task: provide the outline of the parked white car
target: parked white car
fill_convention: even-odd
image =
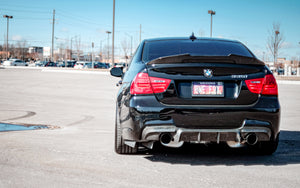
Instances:
[[[74,69],[83,69],[84,67],[88,62],[83,61],[79,61],[75,63],[77,64],[74,65]]]
[[[27,66],[29,65],[25,62],[19,59],[10,59],[3,62],[4,67],[5,66]]]

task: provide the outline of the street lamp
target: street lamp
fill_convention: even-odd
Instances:
[[[115,0],[113,0],[113,24],[112,33],[113,31],[112,36],[112,65],[114,66],[115,65],[114,60],[114,45],[115,31]]]
[[[101,40],[100,41],[100,57],[101,55],[100,61],[103,61],[103,53],[104,55],[103,50],[102,43],[107,39],[103,39]]]
[[[107,52],[107,63],[109,63],[109,34],[111,34],[111,31],[106,31],[107,35],[108,33],[107,43],[108,47],[106,48],[108,49]]]
[[[212,16],[216,14],[216,12],[212,10],[209,10],[208,13],[209,14],[211,15],[211,24],[210,33],[210,37],[212,37]]]
[[[297,75],[300,76],[300,55],[298,58],[298,62]],[[300,42],[297,43],[300,45]]]
[[[131,51],[130,56],[132,56],[132,46],[133,36],[126,33],[125,34],[131,38]]]
[[[72,52],[72,47],[73,39],[77,37],[78,36],[71,37],[71,38],[70,42],[71,40],[70,49],[70,60],[73,60],[72,55],[73,55]]]
[[[275,43],[274,48],[274,62],[275,60],[274,65],[275,66],[277,70],[278,66],[277,68],[278,65],[277,58],[278,53],[277,55],[278,51],[278,46],[275,46],[278,42],[277,43],[278,39],[278,35],[281,33],[277,30],[275,32],[275,41],[274,45]]]
[[[7,18],[7,39],[6,44],[7,56],[7,60],[9,55],[8,46],[8,38],[9,24],[9,19],[12,19],[14,17],[12,16],[5,15],[2,17]]]
[[[92,69],[94,69],[94,42],[92,42]]]

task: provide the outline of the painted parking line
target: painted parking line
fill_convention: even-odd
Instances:
[[[0,66],[0,68],[18,69],[39,69],[43,72],[53,72],[68,73],[85,74],[92,74],[105,75],[109,75],[111,74],[107,71],[95,71],[77,70],[68,70],[52,69],[50,68],[48,69],[44,67],[28,67],[20,66],[14,67],[16,66],[6,67]],[[300,81],[288,80],[278,80],[278,79],[276,80],[278,84],[298,85],[300,85]]]
[[[80,70],[72,69],[70,70],[55,68],[36,67],[25,66],[0,66],[0,68],[5,69],[30,69],[41,70],[43,72],[50,72],[65,73],[69,73],[86,74],[91,74],[106,75],[110,75],[109,71],[98,71]]]
[[[284,80],[277,80],[277,83],[280,84],[296,85],[300,85],[300,81],[296,81]]]
[[[0,68],[5,69],[42,69],[45,67],[41,67],[29,66],[2,66],[4,65],[0,66]]]
[[[28,126],[13,124],[4,123],[0,123],[0,132],[15,131],[33,130],[42,129],[48,128],[47,126],[41,125],[36,125]]]
[[[95,71],[89,71],[73,70],[65,70],[49,69],[42,69],[42,72],[49,72],[64,73],[68,73],[83,74],[92,74],[105,75],[109,75],[109,72]]]

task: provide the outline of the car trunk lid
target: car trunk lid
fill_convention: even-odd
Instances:
[[[254,58],[233,55],[227,56],[191,56],[187,54],[158,58],[147,63],[147,67],[149,76],[152,77],[164,78],[172,80],[166,92],[162,93],[154,93],[157,99],[164,104],[173,105],[249,105],[253,104],[258,100],[259,94],[256,94],[249,91],[244,81],[247,79],[259,78],[263,78],[265,74],[265,68],[264,63]]]

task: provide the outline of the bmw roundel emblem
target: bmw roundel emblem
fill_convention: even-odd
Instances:
[[[213,75],[213,73],[211,69],[204,69],[203,72],[204,72],[204,76],[208,78],[211,78]]]

